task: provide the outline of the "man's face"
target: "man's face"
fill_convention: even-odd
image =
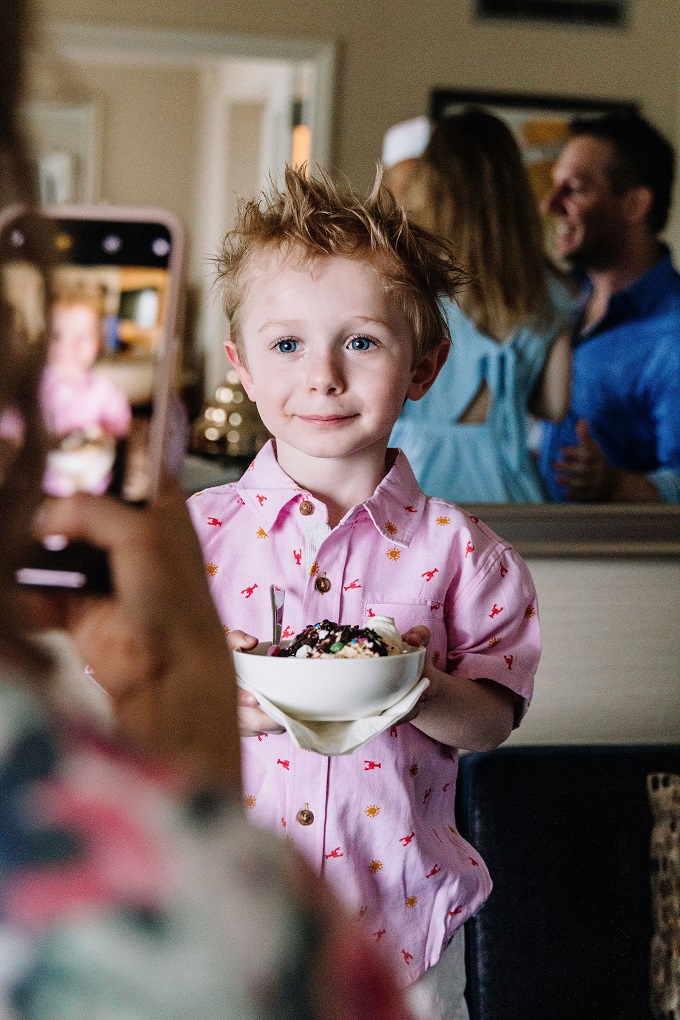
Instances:
[[[587,135],[575,137],[566,145],[553,169],[553,188],[544,201],[544,208],[552,216],[555,226],[554,254],[588,270],[606,269],[615,262],[627,224],[624,214],[624,196],[614,194],[610,182],[610,170],[615,161],[615,150],[609,142]]]

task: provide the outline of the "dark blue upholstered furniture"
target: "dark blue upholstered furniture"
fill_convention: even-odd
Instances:
[[[466,927],[469,1007],[474,1020],[649,1020],[648,987],[648,953],[651,930],[649,846],[652,819],[647,800],[646,775],[653,771],[680,772],[680,745],[666,746],[516,746],[461,756],[457,798],[457,818],[460,831],[479,850],[488,865],[495,886],[487,903]]]

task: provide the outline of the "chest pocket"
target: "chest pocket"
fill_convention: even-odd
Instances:
[[[366,597],[364,611],[364,625],[370,627],[372,616],[386,616],[394,618],[398,632],[403,635],[412,627],[422,625],[430,629],[431,637],[427,648],[432,657],[433,664],[440,669],[446,669],[447,637],[442,604],[424,599],[397,602],[373,601]]]

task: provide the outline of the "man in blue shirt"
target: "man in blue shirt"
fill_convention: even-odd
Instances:
[[[680,503],[680,276],[673,266],[668,248],[657,238],[667,221],[674,171],[674,151],[664,138],[640,116],[610,114],[596,120],[574,121],[570,138],[554,168],[552,189],[544,205],[555,221],[555,254],[571,263],[582,289],[577,303],[573,351],[573,387],[570,411],[562,422],[544,425],[540,465],[552,500]]]

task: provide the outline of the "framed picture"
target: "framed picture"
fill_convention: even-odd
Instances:
[[[622,27],[626,22],[627,0],[476,0],[476,16],[480,18],[497,18],[530,21],[550,21],[566,23]]]
[[[568,137],[569,125],[572,119],[594,117],[610,112],[639,113],[637,104],[631,101],[599,100],[570,97],[551,97],[536,95],[449,90],[444,88],[432,90],[430,100],[430,117],[435,122],[470,105],[481,106],[505,121],[513,132],[521,150],[533,187],[539,201],[546,195],[551,186],[553,165]]]
[[[101,111],[97,103],[36,102],[26,104],[22,111],[25,126],[28,132],[36,162],[41,201],[45,204],[91,204],[100,199],[101,160]]]

